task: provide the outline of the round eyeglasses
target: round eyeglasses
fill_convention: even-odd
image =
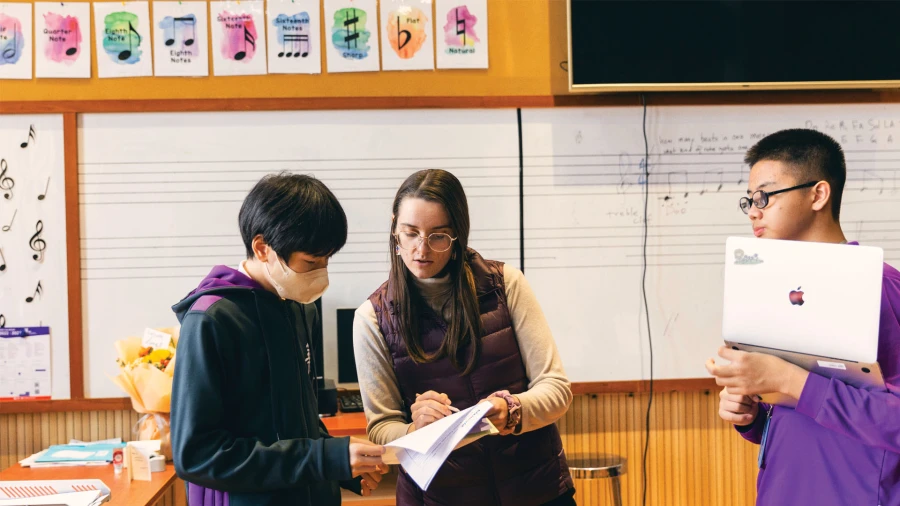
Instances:
[[[428,248],[436,252],[444,252],[450,249],[456,238],[444,233],[432,233],[426,237],[414,232],[401,232],[394,235],[400,248],[407,250],[412,250],[417,248],[427,239]]]
[[[748,214],[752,206],[763,209],[768,205],[770,196],[794,190],[812,187],[819,183],[818,181],[815,181],[775,191],[769,192],[762,190],[758,190],[749,197],[744,197],[740,198],[739,205],[744,214]]]

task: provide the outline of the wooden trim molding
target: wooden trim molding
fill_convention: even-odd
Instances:
[[[111,411],[133,409],[131,399],[127,397],[117,398],[75,399],[65,400],[33,401],[9,402],[0,403],[0,414],[47,413],[70,412],[99,411]]]
[[[640,104],[640,94],[636,93],[597,94],[583,94],[528,96],[501,96],[371,97],[250,98],[226,99],[91,100],[81,101],[20,101],[0,102],[0,114],[77,113],[174,112],[255,111],[395,109],[512,108],[634,106]],[[900,103],[900,89],[882,90],[819,90],[703,92],[678,92],[648,93],[650,105],[657,106],[799,104],[884,103]]]
[[[0,403],[0,413],[4,414],[19,413],[41,413],[91,411],[120,410],[133,408],[129,397],[107,398],[36,401],[8,402]],[[649,392],[649,381],[638,380],[636,381],[583,382],[572,383],[572,391],[574,395],[631,393],[636,394]],[[691,379],[676,379],[654,380],[653,384],[654,392],[658,393],[669,392],[692,392],[715,391],[719,388],[716,384],[714,378],[695,378]]]
[[[84,398],[83,322],[82,305],[79,196],[78,191],[78,147],[77,114],[73,112],[63,114],[65,192],[66,206],[65,217],[66,230],[67,284],[68,307],[70,399],[77,400]]]
[[[580,382],[572,383],[572,391],[574,395],[593,394],[632,393],[636,394],[649,392],[650,382],[645,380],[629,381],[589,382]],[[662,379],[653,381],[653,392],[695,392],[719,389],[714,378],[691,378],[687,379]]]

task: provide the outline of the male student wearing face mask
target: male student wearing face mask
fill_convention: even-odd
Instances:
[[[318,418],[313,379],[316,366],[310,346],[319,316],[313,303],[328,287],[327,263],[330,257],[344,246],[347,236],[347,219],[338,201],[323,183],[308,176],[282,174],[263,177],[248,194],[239,212],[239,226],[247,257],[237,268],[215,266],[199,286],[173,307],[181,323],[172,393],[171,432],[173,459],[178,476],[187,483],[188,506],[297,505],[327,506],[341,504],[339,486],[367,496],[376,488],[386,467],[381,460],[385,448],[352,438],[331,438]]]

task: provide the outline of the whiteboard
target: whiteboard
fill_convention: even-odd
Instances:
[[[841,220],[847,239],[884,248],[885,261],[900,266],[900,104],[853,105],[649,107],[646,118],[650,159],[647,287],[654,356],[654,378],[708,377],[703,365],[721,343],[724,241],[728,235],[752,236],[748,218],[739,210],[738,199],[746,193],[747,168],[742,162],[744,151],[765,135],[784,128],[809,127],[829,134],[842,144],[847,158],[848,180],[844,193]],[[523,109],[525,272],[549,320],[568,375],[573,382],[647,379],[650,363],[641,296],[644,170],[642,163],[645,154],[641,107]]]
[[[459,177],[467,192],[472,220],[471,246],[488,257],[519,266],[519,167],[518,130],[515,110],[407,110],[399,111],[237,112],[152,114],[84,114],[79,117],[79,183],[87,397],[122,396],[107,377],[117,374],[113,342],[126,336],[141,335],[144,328],[177,324],[170,307],[197,285],[214,264],[236,266],[245,256],[236,221],[241,202],[253,184],[265,174],[286,170],[315,175],[333,190],[346,211],[350,228],[347,246],[330,261],[331,286],[323,298],[325,377],[337,378],[336,308],[357,308],[387,277],[389,269],[388,241],[392,198],[406,176],[421,168],[445,168]]]
[[[15,327],[50,326],[51,392],[30,392],[38,396],[50,395],[54,399],[70,399],[66,229],[65,210],[65,178],[63,120],[61,115],[0,115],[0,266],[6,265],[0,271],[0,326]],[[14,375],[16,370],[0,370],[0,374]]]

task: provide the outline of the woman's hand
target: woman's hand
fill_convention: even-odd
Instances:
[[[417,394],[416,401],[411,407],[411,414],[413,427],[409,432],[420,429],[440,419],[453,414],[449,407],[451,403],[448,395],[430,390],[422,394]]]

